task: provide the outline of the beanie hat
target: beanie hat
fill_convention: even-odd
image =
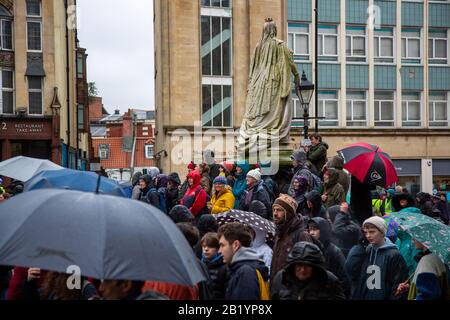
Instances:
[[[363,227],[364,227],[368,224],[370,224],[374,226],[381,232],[385,235],[386,235],[387,231],[387,226],[386,222],[383,218],[376,216],[374,216],[368,219],[363,223]]]
[[[259,182],[261,179],[261,174],[260,170],[256,169],[249,171],[247,175],[248,177],[252,177],[253,178],[257,181]]]
[[[293,153],[295,154],[291,155],[291,160],[295,160],[299,162],[302,162],[307,160],[307,156],[305,151],[301,150],[299,150],[295,152]]]
[[[232,172],[234,166],[233,163],[225,161],[220,165],[229,173]]]
[[[288,195],[282,194],[281,194],[279,198],[275,200],[274,205],[278,205],[285,209],[287,214],[286,215],[287,217],[291,217],[295,216],[298,205],[295,199]]]
[[[192,161],[191,164],[190,162],[187,168],[191,170],[195,170],[195,165]]]
[[[227,185],[227,179],[225,177],[221,176],[217,176],[213,181],[213,184],[222,184]]]

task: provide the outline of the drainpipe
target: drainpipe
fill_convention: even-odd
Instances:
[[[131,158],[130,171],[132,177],[134,174],[135,162],[135,158],[137,139],[137,132],[136,128],[137,122],[136,116],[133,112],[133,117],[132,121],[133,127],[133,137],[132,156]]]
[[[70,108],[70,68],[69,37],[69,32],[67,23],[68,19],[68,0],[64,0],[66,23],[65,21],[66,35],[66,83],[67,105],[67,148],[66,152],[67,156],[67,167],[70,168],[70,155],[71,137]]]

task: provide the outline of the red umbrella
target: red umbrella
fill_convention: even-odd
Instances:
[[[357,178],[361,183],[365,184],[376,185],[384,188],[388,188],[398,181],[398,177],[395,168],[389,155],[376,145],[364,143],[355,143],[337,152],[344,158],[345,164],[344,168]]]

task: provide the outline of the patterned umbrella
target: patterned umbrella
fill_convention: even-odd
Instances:
[[[446,265],[447,264],[450,268],[450,228],[434,219],[420,213],[408,212],[403,212],[401,213],[393,213],[390,217],[394,219],[399,225],[399,227],[411,235],[411,237],[415,239],[427,247],[431,251],[440,257]]]
[[[275,228],[275,224],[269,220],[265,219],[254,213],[237,210],[230,210],[230,211],[220,214],[216,216],[217,221],[220,226],[229,223],[238,222],[246,225],[252,228],[257,233],[263,232],[266,233],[266,242],[270,242],[274,240],[276,231]]]

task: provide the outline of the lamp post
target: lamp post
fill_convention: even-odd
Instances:
[[[315,90],[315,85],[308,80],[306,76],[305,72],[303,72],[299,89],[298,95],[304,111],[303,117],[304,123],[304,139],[308,139],[309,121],[311,119],[309,115],[309,106]]]

